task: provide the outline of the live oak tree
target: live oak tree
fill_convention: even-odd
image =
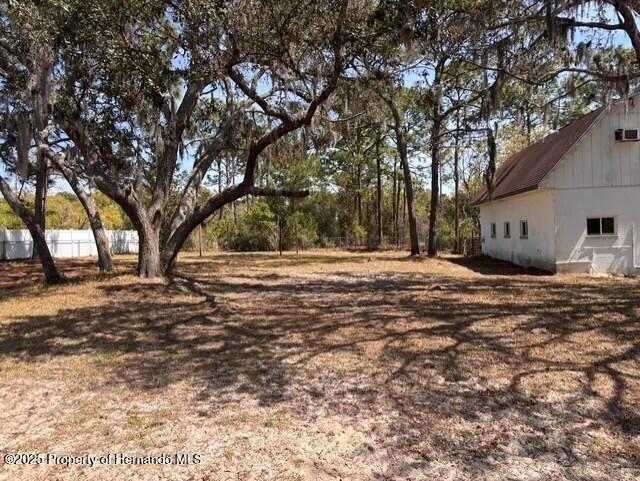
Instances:
[[[45,214],[46,192],[49,179],[46,160],[38,153],[34,154],[38,160],[31,162],[34,152],[33,147],[36,142],[46,141],[46,106],[42,105],[46,95],[47,80],[51,64],[47,49],[43,48],[44,40],[34,29],[31,23],[32,18],[19,9],[15,11],[8,5],[2,5],[0,9],[0,27],[2,35],[0,45],[0,95],[3,106],[0,122],[0,134],[2,138],[1,155],[5,171],[13,172],[25,183],[31,176],[35,177],[35,207],[33,211],[21,200],[19,192],[15,192],[8,181],[0,174],[0,190],[10,206],[30,231],[33,241],[33,251],[40,259],[47,282],[54,283],[60,281],[61,277],[47,246],[45,238]]]
[[[583,0],[572,2],[556,0],[540,0],[532,2],[522,1],[508,2],[508,8],[497,9],[493,18],[484,19],[484,28],[491,32],[519,40],[511,43],[522,46],[527,41],[535,50],[523,49],[531,61],[546,58],[541,64],[532,64],[527,75],[518,78],[523,81],[541,86],[558,76],[565,77],[569,74],[600,80],[605,103],[613,92],[626,97],[631,90],[632,85],[640,75],[640,31],[636,20],[640,10],[640,5],[637,1],[617,0]],[[615,34],[627,36],[633,55],[626,55],[621,47]]]
[[[40,258],[47,282],[56,282],[61,279],[45,241],[47,191],[53,169],[57,167],[67,179],[85,210],[95,238],[101,271],[110,271],[113,267],[107,238],[93,196],[85,190],[79,178],[59,164],[64,156],[56,151],[63,142],[51,120],[50,104],[54,89],[54,71],[56,66],[55,49],[56,39],[50,35],[50,19],[39,5],[26,3],[10,3],[0,10],[2,37],[0,45],[0,74],[2,78],[0,93],[5,108],[1,118],[3,141],[2,156],[6,169],[25,181],[31,172],[35,178],[35,204],[33,214],[5,179],[0,179],[0,187],[5,198],[30,231],[34,244],[33,255]]]
[[[272,145],[311,122],[348,72],[348,67],[367,38],[363,22],[370,10],[367,2],[345,1],[311,2],[303,7],[297,2],[242,1],[227,5],[210,2],[161,3],[131,2],[125,10],[108,2],[92,6],[70,1],[69,14],[60,20],[68,41],[63,51],[65,83],[55,107],[56,120],[81,152],[80,172],[123,208],[140,235],[139,273],[143,278],[168,274],[182,245],[195,228],[223,206],[249,194],[302,196],[307,193],[255,186],[256,172],[262,154]],[[201,102],[210,93],[230,98],[217,113],[221,120],[198,149],[175,211],[167,212],[170,195],[181,159],[186,166],[185,135]],[[223,153],[234,149],[241,136],[242,179],[212,196],[203,205],[196,205],[197,193],[210,167]]]

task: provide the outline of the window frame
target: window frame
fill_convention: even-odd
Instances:
[[[497,225],[495,222],[491,222],[490,225],[490,237],[493,239],[497,238]]]
[[[618,233],[618,226],[617,217],[612,215],[604,215],[600,216],[586,217],[586,233],[587,237],[617,237]],[[604,233],[603,228],[603,219],[611,219],[613,222],[613,232]],[[599,233],[589,233],[589,229],[588,225],[590,220],[598,220],[599,224]]]
[[[528,235],[529,231],[528,226],[528,220],[520,220],[520,239],[528,239]],[[525,227],[524,232],[523,231],[523,227]]]
[[[510,227],[510,223],[509,221],[505,221],[503,225],[503,230],[504,238],[506,239],[511,238],[510,232],[511,233]]]

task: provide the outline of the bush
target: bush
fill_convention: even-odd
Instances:
[[[235,249],[242,251],[267,250],[274,250],[277,246],[277,220],[275,215],[271,210],[268,204],[262,200],[255,200],[239,222],[235,239]]]

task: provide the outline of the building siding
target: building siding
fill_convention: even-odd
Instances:
[[[611,187],[568,189],[555,190],[556,208],[556,271],[561,272],[576,272],[637,274],[640,268],[640,248],[639,244],[640,212],[640,188],[633,186],[627,187]],[[610,217],[615,217],[616,235],[598,236],[587,236],[586,219],[590,217]]]
[[[482,237],[482,254],[524,266],[532,266],[551,271],[555,271],[555,245],[554,196],[552,191],[535,191],[501,200],[480,204],[480,218]],[[528,224],[528,238],[520,239],[520,220],[526,220]],[[504,222],[510,222],[511,228],[511,238],[504,238],[503,231]],[[496,222],[497,232],[496,238],[491,238],[491,222]]]
[[[541,182],[540,187],[548,189],[569,189],[599,187],[632,186],[640,186],[640,142],[615,142],[614,134],[616,129],[640,129],[640,97],[633,97],[626,109],[623,103],[615,104],[605,113],[600,118],[584,136]]]

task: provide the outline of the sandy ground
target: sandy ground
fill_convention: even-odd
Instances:
[[[176,278],[166,282],[143,282],[130,275],[133,258],[118,259],[121,275],[104,278],[95,275],[94,260],[67,261],[63,267],[73,283],[47,289],[37,283],[37,263],[0,263],[0,454],[34,454],[20,459],[36,465],[0,465],[0,480],[362,480],[640,480],[640,281],[621,278],[541,275],[485,260],[410,260],[401,253],[354,254],[329,251],[294,254],[218,254],[202,258],[183,256]],[[95,456],[96,466],[58,464],[46,455]],[[164,456],[173,464],[124,464],[126,456]],[[192,454],[188,464],[176,464],[177,453]]]

